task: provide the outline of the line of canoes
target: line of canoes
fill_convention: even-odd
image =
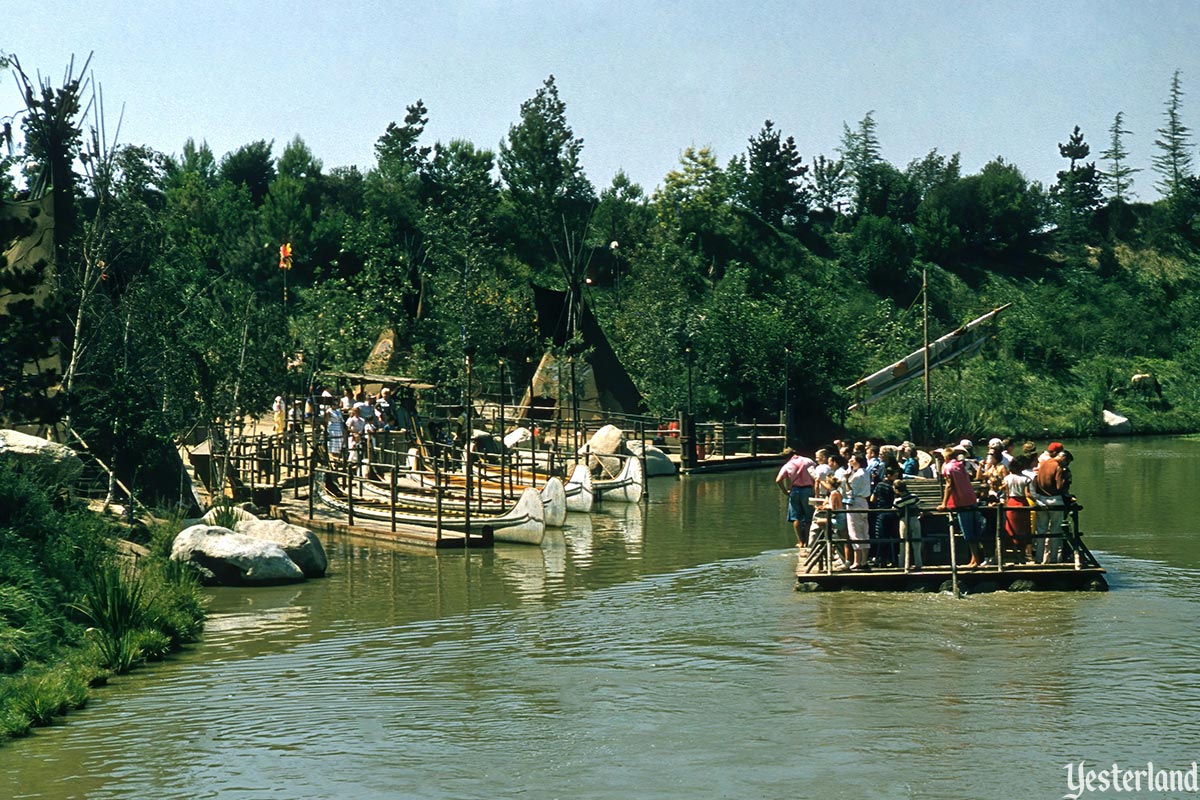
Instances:
[[[612,478],[594,479],[586,463],[577,463],[565,483],[558,477],[524,471],[504,473],[480,463],[473,468],[470,499],[467,495],[467,480],[465,474],[443,474],[435,476],[425,471],[398,468],[391,480],[354,479],[352,497],[347,494],[345,473],[317,470],[314,482],[317,499],[332,509],[366,519],[458,531],[491,527],[495,541],[541,544],[547,527],[563,527],[569,513],[590,513],[595,503],[640,503],[645,487],[645,473],[639,458],[626,458],[620,473]]]

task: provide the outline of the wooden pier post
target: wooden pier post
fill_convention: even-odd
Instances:
[[[948,526],[949,540],[949,550],[952,594],[956,598],[960,598],[957,569],[957,564],[956,545],[954,533],[955,529],[955,519],[954,512],[948,512],[949,522]]]

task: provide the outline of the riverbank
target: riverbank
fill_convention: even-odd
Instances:
[[[0,742],[25,734],[87,704],[95,687],[102,686],[110,676],[127,672],[146,662],[160,659],[198,638],[205,615],[199,584],[191,573],[166,557],[173,528],[165,523],[140,528],[146,549],[134,553],[121,543],[128,530],[108,516],[95,513],[57,487],[36,480],[0,462]]]

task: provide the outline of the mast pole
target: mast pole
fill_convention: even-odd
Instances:
[[[922,274],[923,320],[923,340],[924,344],[923,357],[923,368],[924,398],[925,402],[924,417],[925,437],[931,440],[932,435],[931,426],[931,406],[929,340],[929,327],[927,273],[927,267],[923,267]]]

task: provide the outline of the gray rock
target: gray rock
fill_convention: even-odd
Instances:
[[[604,458],[603,456],[615,454],[624,454],[628,452],[626,445],[623,431],[615,426],[608,424],[599,429],[578,452],[579,455],[590,454],[589,461],[589,467],[594,473],[599,467],[608,476],[616,476],[620,471],[623,465],[623,460],[619,458]]]
[[[647,476],[672,475],[676,474],[676,466],[664,452],[656,446],[647,444],[645,448],[645,464]],[[642,456],[643,442],[630,440],[625,443],[628,450],[635,456]]]
[[[273,542],[281,546],[289,558],[300,567],[306,577],[310,578],[323,577],[327,569],[328,560],[322,544],[317,536],[308,529],[276,519],[239,521],[234,529],[238,533]]]
[[[21,469],[35,475],[39,480],[59,486],[71,486],[82,471],[83,465],[81,460],[70,448],[43,438],[22,433],[14,430],[5,429],[0,431],[0,458],[15,464]]]
[[[290,583],[304,580],[304,573],[279,544],[232,531],[226,528],[204,525],[194,525],[179,532],[173,544],[171,554],[173,560],[191,562],[213,576],[212,582],[222,585],[267,584]]]

